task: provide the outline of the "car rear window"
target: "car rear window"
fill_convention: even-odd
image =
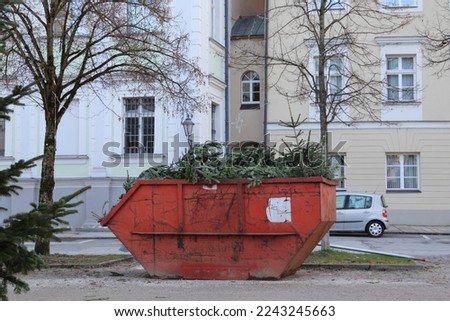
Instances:
[[[348,209],[364,209],[371,208],[372,204],[372,197],[368,196],[354,195],[349,195],[348,202]]]

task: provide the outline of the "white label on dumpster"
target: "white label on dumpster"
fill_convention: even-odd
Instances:
[[[268,201],[268,206],[266,209],[266,213],[267,217],[270,222],[278,223],[283,222],[291,222],[291,197],[282,197],[280,198],[270,198]]]

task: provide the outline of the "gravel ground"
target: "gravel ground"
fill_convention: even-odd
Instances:
[[[108,267],[66,269],[62,268],[49,268],[20,277],[29,284],[31,291],[20,294],[14,294],[10,287],[9,297],[11,301],[78,301],[86,300],[137,301],[178,301],[203,300],[207,301],[268,300],[276,301],[291,300],[325,301],[372,300],[408,300],[445,301],[450,300],[450,257],[432,259],[422,263],[424,269],[404,270],[333,270],[317,268],[302,268],[294,275],[281,280],[273,281],[250,280],[244,281],[163,280],[150,278],[139,264],[133,261],[117,263]]]

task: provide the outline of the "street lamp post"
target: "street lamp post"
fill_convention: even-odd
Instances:
[[[189,116],[182,122],[182,123],[184,130],[185,136],[187,137],[189,148],[192,148],[193,144],[193,128],[195,124],[194,123]]]

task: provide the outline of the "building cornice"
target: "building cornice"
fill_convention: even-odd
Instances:
[[[209,85],[210,85],[214,86],[223,90],[226,88],[226,84],[225,82],[210,74],[209,76],[208,74],[208,81]]]
[[[332,123],[328,124],[328,130],[346,130],[369,129],[450,129],[450,120],[448,121],[397,121],[375,122],[368,122],[336,123]],[[301,129],[305,131],[314,130],[320,130],[320,122],[305,122],[301,125]],[[284,127],[277,123],[272,123],[268,122],[268,131],[280,131],[293,130],[290,128]]]
[[[220,51],[224,51],[225,50],[225,46],[213,38],[209,38],[209,45],[212,50]]]
[[[392,45],[411,44],[418,44],[423,43],[426,39],[425,37],[421,36],[384,36],[382,37],[375,37],[375,41],[380,45]]]

